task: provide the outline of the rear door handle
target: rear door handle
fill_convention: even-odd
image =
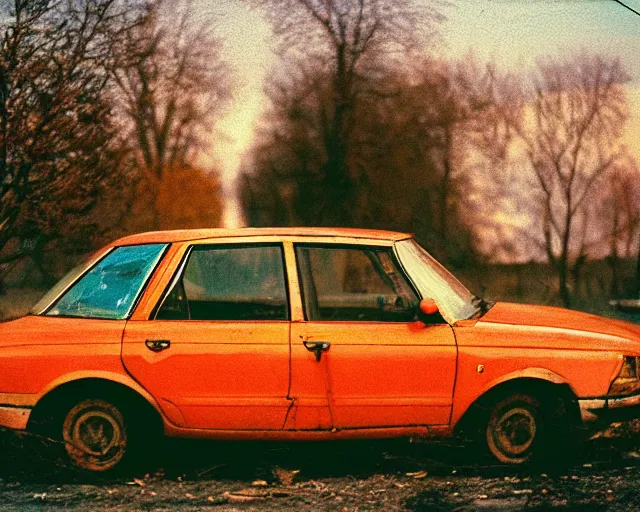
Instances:
[[[303,343],[306,349],[311,352],[315,354],[316,360],[318,363],[321,359],[322,353],[328,351],[332,343],[325,341],[304,341]]]
[[[170,340],[146,340],[145,343],[148,349],[154,352],[159,352],[169,348],[170,346]]]

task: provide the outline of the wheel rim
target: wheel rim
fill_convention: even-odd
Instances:
[[[515,458],[523,455],[531,446],[534,440],[537,428],[535,418],[531,411],[525,408],[519,407],[510,409],[502,414],[497,420],[491,431],[491,436],[497,449],[509,458]]]
[[[117,410],[111,411],[111,406],[105,407],[94,406],[88,407],[79,404],[68,414],[64,424],[63,432],[66,448],[69,455],[79,467],[92,471],[104,471],[116,465],[124,456],[126,445],[126,433],[124,429],[121,416]]]
[[[115,446],[119,444],[121,436],[121,429],[113,417],[105,412],[99,411],[89,411],[78,417],[74,425],[72,439],[74,446],[88,455],[99,457],[106,455]]]

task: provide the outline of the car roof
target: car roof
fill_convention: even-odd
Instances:
[[[222,228],[204,229],[173,230],[149,232],[126,236],[115,241],[109,245],[116,246],[131,245],[153,243],[168,243],[200,240],[214,238],[255,237],[265,236],[300,237],[333,237],[374,239],[396,241],[411,238],[411,234],[380,230],[345,228],[295,227],[282,227],[280,228],[248,228],[226,229]]]

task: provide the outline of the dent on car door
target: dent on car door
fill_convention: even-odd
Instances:
[[[428,325],[416,320],[419,297],[407,280],[395,258],[391,247],[342,246],[327,244],[297,244],[295,251],[305,311],[305,321],[292,323],[292,375],[291,394],[296,401],[293,428],[324,428],[328,422],[337,429],[431,425],[447,425],[450,419],[457,353],[453,332],[448,324]],[[323,386],[329,411],[329,418],[324,417],[322,403],[319,394]]]
[[[287,395],[289,383],[289,312],[282,244],[215,244],[193,246],[171,280],[155,314],[149,320],[131,321],[126,326],[123,347],[123,360],[129,372],[156,397],[166,415],[173,423],[190,428],[232,430],[282,430],[290,404]]]

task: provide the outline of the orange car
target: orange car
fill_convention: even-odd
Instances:
[[[176,437],[299,440],[452,435],[462,428],[480,432],[483,444],[500,462],[523,463],[574,428],[635,414],[640,400],[640,326],[555,308],[486,302],[474,296],[406,234],[352,229],[279,229],[199,230],[158,232],[125,237],[99,251],[89,262],[69,274],[40,301],[28,316],[0,324],[0,426],[37,431],[62,440],[73,463],[82,468],[99,472],[113,468],[154,432]]]

